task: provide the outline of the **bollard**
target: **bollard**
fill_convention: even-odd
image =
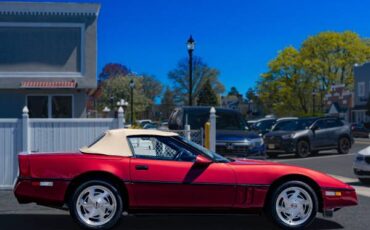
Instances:
[[[214,107],[211,107],[210,112],[210,134],[209,138],[210,140],[210,150],[214,152],[215,152],[216,148],[215,149],[216,145],[216,111]]]
[[[204,147],[208,149],[210,149],[210,122],[206,122],[205,124],[204,131],[205,129],[205,134]]]

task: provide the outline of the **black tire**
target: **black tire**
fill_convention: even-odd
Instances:
[[[359,178],[359,180],[361,183],[369,185],[370,183],[370,178]]]
[[[123,203],[122,199],[121,194],[118,189],[111,184],[105,181],[101,180],[92,180],[83,183],[77,187],[69,201],[69,206],[70,214],[74,221],[76,221],[82,229],[97,230],[97,229],[102,230],[110,229],[116,225],[119,221],[122,215],[123,209]],[[102,209],[103,204],[97,204],[101,202],[95,201],[89,204],[87,204],[91,201],[84,201],[84,205],[90,205],[91,210],[89,212],[87,208],[77,207],[79,198],[84,197],[82,194],[89,188],[94,188],[94,195],[100,191],[108,191],[109,198],[98,198],[104,201],[108,206],[110,202],[115,204],[114,211],[109,212],[109,211],[106,207],[103,216],[108,215],[109,219],[110,220],[105,223],[100,224],[94,221],[96,215],[88,218],[91,224],[84,220],[82,215],[90,214],[92,209],[95,209],[94,214],[97,209]],[[85,199],[89,200],[90,192]]]
[[[280,227],[284,229],[289,229],[287,230],[296,229],[303,229],[310,225],[315,218],[318,211],[318,199],[316,194],[312,188],[307,184],[303,182],[299,181],[289,181],[282,184],[275,189],[271,194],[270,198],[268,202],[268,206],[265,206],[265,211],[267,215],[272,221],[274,223]],[[301,189],[306,192],[312,202],[312,207],[310,212],[307,211],[306,217],[304,222],[294,225],[286,223],[287,220],[284,221],[284,215],[278,213],[277,202],[281,202],[279,195],[285,191],[290,189],[297,188],[297,187]],[[297,210],[298,205],[294,204]],[[285,216],[288,218],[288,215]],[[293,204],[292,205],[293,208]]]
[[[304,158],[309,156],[310,154],[310,146],[308,141],[304,140],[301,140],[297,142],[296,151],[296,155],[301,158]]]
[[[339,137],[338,144],[338,153],[341,154],[345,154],[349,153],[349,151],[351,147],[351,143],[348,137],[341,137],[340,139]]]

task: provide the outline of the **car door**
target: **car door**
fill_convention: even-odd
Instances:
[[[128,137],[134,156],[131,160],[130,164],[131,186],[135,202],[134,206],[141,208],[170,208],[179,207],[190,208],[209,207],[220,208],[231,207],[234,201],[236,190],[235,185],[236,181],[236,177],[232,169],[226,163],[212,163],[208,165],[198,165],[194,163],[195,158],[198,153],[194,152],[193,150],[172,137],[146,136],[136,136],[132,137]],[[185,156],[180,159],[175,159],[180,155]]]
[[[319,119],[321,120],[317,120],[313,126],[314,127],[315,127],[312,131],[312,140],[311,138],[312,145],[315,149],[322,148],[326,146],[327,144],[328,133],[326,119]]]
[[[343,123],[338,119],[334,119],[334,118],[332,119],[328,119],[326,120],[327,126],[327,137],[326,139],[327,145],[333,146],[337,146],[340,135],[344,133],[343,132],[341,128],[343,125]]]

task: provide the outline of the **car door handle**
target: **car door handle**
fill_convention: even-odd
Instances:
[[[137,170],[148,170],[149,167],[146,165],[136,165],[135,168]]]

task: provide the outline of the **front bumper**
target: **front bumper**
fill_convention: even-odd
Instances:
[[[258,145],[249,145],[243,142],[217,142],[216,145],[216,152],[222,155],[227,156],[245,157],[254,158],[260,158],[265,159],[266,157],[265,153],[266,149],[264,144]]]
[[[324,188],[326,189],[322,189],[323,205],[323,211],[330,210],[335,210],[344,207],[349,206],[353,206],[358,204],[357,195],[354,189],[329,188]],[[332,195],[336,193],[340,193],[340,195]]]
[[[277,153],[291,153],[296,151],[296,143],[294,139],[283,139],[279,137],[276,137],[272,138],[264,138],[264,142],[266,146],[266,152]]]
[[[362,161],[357,160],[357,156],[356,158],[353,165],[353,170],[355,175],[359,178],[370,178],[370,164],[367,162],[370,160],[364,160],[366,159],[360,160]]]

